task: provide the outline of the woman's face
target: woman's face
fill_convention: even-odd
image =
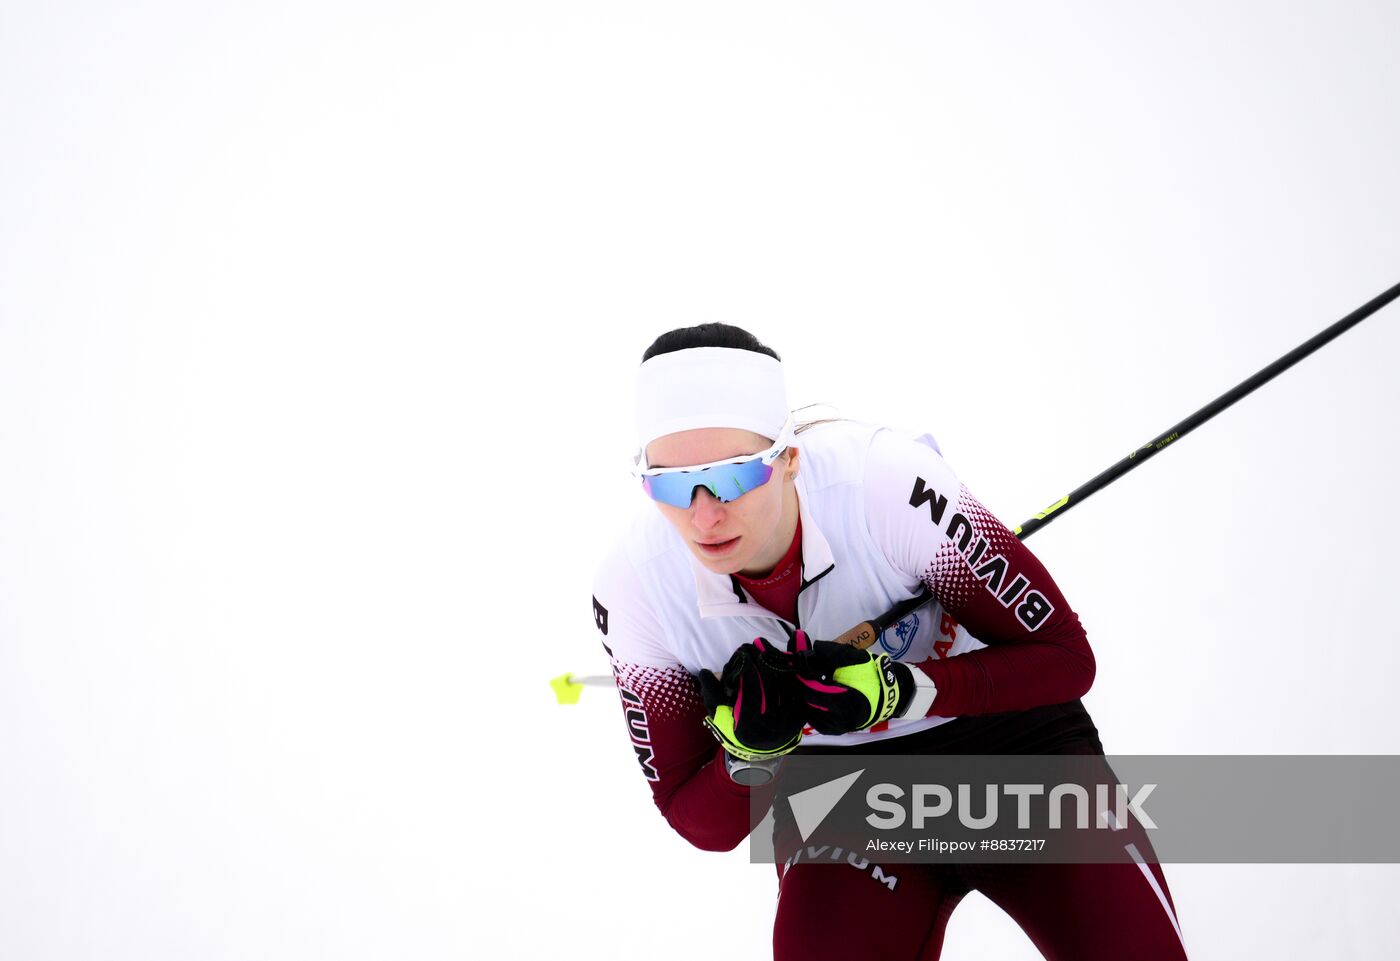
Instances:
[[[679,508],[656,500],[655,504],[706,568],[719,574],[744,573],[759,576],[770,572],[790,546],[796,524],[797,504],[794,482],[799,466],[798,448],[791,447],[773,462],[773,474],[765,484],[723,504],[703,487],[696,488],[690,508]],[[754,432],[731,428],[706,428],[673,433],[654,440],[647,447],[647,464],[656,467],[674,467],[704,464],[763,451],[772,446],[772,441]]]

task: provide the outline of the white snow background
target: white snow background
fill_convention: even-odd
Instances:
[[[610,691],[556,707],[547,678],[606,670],[588,602],[594,563],[642,498],[629,477],[632,375],[643,349],[663,330],[716,319],[746,326],[784,355],[793,405],[826,401],[850,417],[933,431],[967,486],[1009,523],[1019,522],[1400,278],[1400,6],[1383,2],[1070,4],[514,2],[7,3],[0,10],[0,955],[6,959],[763,958],[769,953],[773,868],[691,849],[655,811]],[[1032,539],[1089,630],[1100,668],[1088,702],[1110,753],[1397,753],[1395,416],[1400,412],[1400,305],[1390,307]],[[1400,949],[1396,866],[1168,866],[1192,958],[1392,958]],[[1035,958],[1015,924],[974,894],[952,916],[944,958]]]

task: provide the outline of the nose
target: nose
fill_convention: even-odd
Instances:
[[[704,487],[696,487],[691,507],[691,521],[699,530],[706,531],[717,527],[724,519],[724,505]]]

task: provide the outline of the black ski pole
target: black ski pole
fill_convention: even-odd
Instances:
[[[1400,284],[1397,284],[1292,350],[1057,501],[1030,519],[1012,529],[1019,539],[1023,540],[1058,516],[1138,466],[1157,453],[1396,299],[1400,296]],[[931,595],[925,590],[878,616],[853,627],[835,640],[862,648],[869,648],[882,633],[928,601]]]
[[[1138,466],[1163,449],[1198,427],[1393,301],[1400,296],[1400,284],[1397,284],[1314,336],[1133,452],[1012,530],[1022,540],[1068,510]]]

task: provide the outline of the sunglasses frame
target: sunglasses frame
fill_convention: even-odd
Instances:
[[[633,459],[632,474],[643,483],[647,478],[677,473],[702,473],[716,467],[760,461],[766,466],[770,466],[792,443],[795,436],[793,417],[789,415],[773,444],[768,448],[759,452],[722,459],[699,465],[655,468],[642,465],[645,458],[645,447]],[[700,480],[691,489],[693,497],[694,487],[711,487]],[[723,502],[728,503],[736,498]]]

